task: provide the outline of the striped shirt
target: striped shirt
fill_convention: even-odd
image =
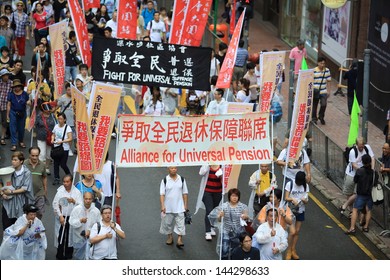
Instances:
[[[327,94],[327,82],[330,82],[331,80],[330,70],[327,68],[325,68],[325,71],[321,71],[317,66],[314,70],[314,88],[316,89],[320,89],[320,94]]]
[[[246,49],[242,48],[238,48],[237,51],[235,65],[237,67],[243,67],[246,63],[248,59],[248,51]]]
[[[243,213],[248,211],[248,206],[240,202],[239,201],[235,208],[231,207],[229,202],[225,202],[222,206],[222,210],[224,213],[224,223],[223,228],[224,234],[228,234],[230,231],[234,231],[236,233],[244,232],[245,228],[240,224],[240,218]]]
[[[221,168],[218,168],[214,170],[211,168],[210,168],[208,177],[207,182],[205,187],[205,191],[208,192],[217,193],[221,193],[222,191],[222,184],[221,177],[216,176],[215,173]]]

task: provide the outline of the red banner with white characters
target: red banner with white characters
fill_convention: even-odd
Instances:
[[[238,21],[234,31],[233,35],[229,44],[228,50],[220,71],[217,82],[216,87],[219,88],[229,88],[231,83],[235,63],[236,59],[238,45],[240,40],[241,32],[244,18],[245,10],[244,10],[241,15]]]
[[[65,73],[65,52],[64,47],[66,40],[66,30],[68,23],[67,21],[63,21],[49,26],[49,31],[51,42],[51,53],[52,65],[54,80],[54,89],[55,94],[57,94],[56,98],[62,95],[64,89]]]
[[[84,5],[83,7],[85,11],[86,11],[93,8],[100,8],[100,0],[83,0],[83,5]]]
[[[201,45],[202,39],[208,18],[212,3],[212,0],[189,0],[187,11],[185,16],[184,25],[182,25],[182,34],[181,39],[179,44],[189,46],[193,46],[197,47]]]
[[[117,38],[125,39],[136,40],[137,20],[137,0],[119,0],[118,5],[117,19],[118,25],[117,34]]]
[[[71,88],[72,92],[72,106],[74,113],[75,117],[75,121],[77,140],[76,144],[78,153],[78,172],[81,174],[96,174],[97,172],[95,165],[95,159],[93,145],[90,144],[94,142],[93,141],[89,124],[89,119],[87,114],[86,105],[86,99],[83,93],[79,92],[72,84]]]
[[[179,44],[181,36],[182,36],[182,28],[184,25],[185,16],[187,11],[188,4],[190,0],[179,0],[175,1],[174,6],[172,22],[169,41],[170,44]]]
[[[231,8],[230,26],[229,33],[232,34],[234,33],[235,24],[236,12],[236,0],[233,0],[233,2]]]
[[[83,62],[89,66],[90,68],[91,64],[91,57],[90,44],[88,38],[88,31],[84,13],[80,6],[78,1],[68,1],[68,4],[71,16],[74,26],[74,30],[75,30],[81,57]]]

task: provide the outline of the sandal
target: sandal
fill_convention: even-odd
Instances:
[[[369,228],[367,227],[365,228],[363,228],[363,232],[367,232],[365,233],[369,232]]]
[[[3,138],[0,139],[0,144],[2,145],[6,145],[5,139]]]
[[[364,228],[362,229],[364,229],[365,221],[364,220],[360,222],[359,221],[359,225]]]
[[[351,229],[353,230],[349,230],[344,233],[347,235],[355,235],[356,231],[355,229]]]
[[[10,150],[12,151],[16,151],[17,147],[16,149],[16,145],[12,145]]]
[[[19,144],[21,148],[26,148],[26,145],[22,142]]]

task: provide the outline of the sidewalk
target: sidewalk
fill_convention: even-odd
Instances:
[[[333,94],[337,89],[338,81],[333,79],[331,85],[331,95],[329,99],[325,117],[326,125],[319,124],[318,127],[333,141],[341,148],[346,147],[348,137],[350,120],[347,107],[347,96],[343,97],[339,95],[335,96]],[[263,22],[260,14],[255,13],[255,17],[250,21],[249,38],[249,52],[252,53],[260,51],[264,49],[271,50],[275,48],[282,50],[290,50],[289,46],[277,37],[277,30],[268,22]],[[338,208],[346,199],[339,188],[312,165],[312,185],[318,189],[328,200]],[[382,237],[378,235],[382,230],[374,221],[370,227],[370,232],[364,234],[384,253],[390,258],[390,238]],[[378,128],[369,122],[368,125],[368,143],[372,148],[376,157],[381,157],[384,138],[382,130]],[[281,143],[284,139],[284,134],[287,128],[288,96],[288,91],[289,71],[285,71],[286,77],[286,81],[283,85],[282,90],[282,94],[284,98],[283,109],[284,114],[278,130],[278,142]],[[287,53],[286,64],[286,69],[288,69],[289,61]],[[312,68],[316,65],[309,63]],[[336,76],[336,73],[332,73],[332,76]]]

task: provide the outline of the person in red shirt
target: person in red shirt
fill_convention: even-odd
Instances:
[[[31,34],[31,36],[35,38],[35,45],[38,45],[41,40],[41,38],[45,37],[48,35],[47,22],[47,14],[45,10],[44,11],[43,6],[41,3],[37,3],[35,7],[35,10],[32,16],[32,20],[33,20],[32,24],[33,30]]]

